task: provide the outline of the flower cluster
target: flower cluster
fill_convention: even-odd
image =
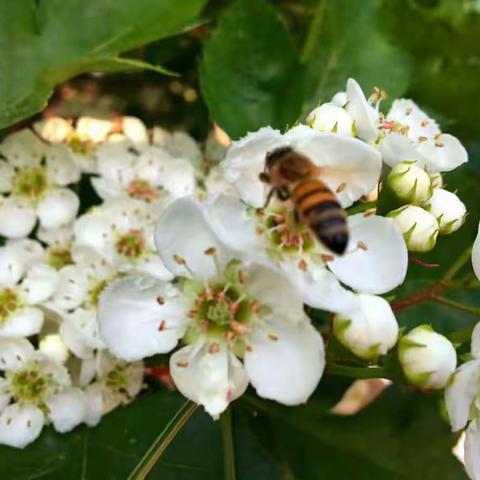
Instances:
[[[128,116],[111,121],[83,117],[74,122],[52,117],[11,135],[0,144],[0,234],[7,239],[0,251],[0,442],[22,448],[36,438],[47,422],[63,433],[81,423],[95,425],[105,413],[133,400],[144,386],[144,359],[168,353],[170,374],[179,391],[202,406],[215,419],[251,385],[259,396],[289,405],[305,403],[318,386],[326,366],[325,340],[339,342],[363,363],[374,364],[398,344],[399,361],[409,382],[420,388],[442,389],[457,366],[453,344],[425,325],[402,336],[386,295],[404,282],[408,265],[408,250],[425,251],[434,247],[437,235],[451,233],[462,225],[466,210],[458,197],[442,188],[441,174],[467,161],[466,152],[456,138],[446,134],[410,100],[396,100],[387,116],[380,112],[382,92],[375,90],[368,101],[355,80],[348,81],[346,90],[313,111],[305,121],[283,133],[266,126],[227,146],[210,137],[202,147],[185,133],[146,128],[140,120]],[[267,155],[283,148],[309,159],[329,200],[317,195],[309,205],[325,219],[333,218],[332,207],[349,233],[344,254],[332,253],[291,199],[277,194],[264,179]],[[327,311],[332,321],[323,336],[308,314],[313,309]],[[391,192],[397,203],[392,211],[379,207],[389,203]],[[86,183],[94,202],[81,196]],[[478,247],[473,259],[478,271]],[[284,185],[290,195],[295,185]],[[325,223],[338,228],[336,220]]]

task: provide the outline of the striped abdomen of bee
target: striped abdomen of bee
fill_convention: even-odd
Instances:
[[[294,188],[292,194],[292,199],[295,209],[299,216],[300,220],[308,225],[318,239],[332,251],[338,254],[343,254],[346,249],[349,237],[347,225],[347,215],[328,186],[323,181],[316,179],[309,179],[299,182]]]

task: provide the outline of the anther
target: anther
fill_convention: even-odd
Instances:
[[[303,259],[300,259],[298,263],[298,268],[302,271],[307,272],[308,270],[308,266],[307,262]]]
[[[181,368],[184,368],[188,367],[189,363],[188,361],[184,360],[176,362],[176,365]]]
[[[165,320],[162,320],[159,325],[158,330],[159,331],[164,331],[166,328],[166,324]]]
[[[159,295],[156,299],[156,300],[159,305],[163,305],[165,304],[165,300],[164,297],[160,296]]]
[[[345,190],[346,186],[346,183],[345,182],[341,183],[338,187],[337,186],[336,193],[340,193]]]
[[[362,250],[367,251],[368,249],[367,245],[362,241],[358,241],[357,243],[357,247]]]
[[[321,257],[322,261],[326,263],[334,260],[336,258],[332,255],[326,254],[322,254]]]
[[[210,354],[214,354],[219,353],[220,349],[220,347],[218,343],[212,343],[209,348],[209,352]]]
[[[412,107],[408,107],[406,110],[405,114],[407,115],[407,116],[411,114],[413,110]]]
[[[273,341],[278,341],[278,336],[272,333],[269,333],[268,336],[269,339]]]

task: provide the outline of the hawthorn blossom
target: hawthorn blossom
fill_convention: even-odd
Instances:
[[[77,247],[72,250],[72,263],[63,267],[59,271],[59,277],[58,288],[47,306],[54,311],[62,318],[59,333],[66,346],[78,357],[83,359],[92,358],[95,350],[106,348],[100,336],[97,317],[98,302],[101,293],[109,283],[117,277],[117,270],[102,257],[87,247]]]
[[[260,396],[291,405],[305,402],[313,391],[321,377],[325,362],[322,338],[311,325],[303,310],[303,303],[286,277],[280,273],[250,261],[241,261],[225,248],[211,227],[207,205],[185,196],[170,205],[160,218],[156,233],[156,243],[159,254],[167,267],[178,279],[174,284],[147,277],[128,277],[112,283],[101,296],[99,313],[101,333],[109,349],[117,356],[126,360],[135,360],[158,353],[165,353],[173,350],[181,338],[183,346],[170,357],[170,371],[177,388],[187,397],[201,404],[215,418],[226,409],[229,403],[242,394],[251,382]]]
[[[58,286],[58,275],[55,269],[42,262],[44,251],[41,245],[35,241],[26,239],[22,240],[9,241],[5,246],[0,247],[0,337],[10,336],[17,337],[34,335],[40,332],[44,319],[44,312],[40,305],[52,296]]]
[[[462,364],[456,371],[451,378],[445,390],[445,401],[451,425],[453,431],[458,431],[466,427],[465,450],[464,460],[467,472],[473,480],[480,480],[480,458],[478,455],[478,451],[480,443],[480,411],[478,403],[478,399],[480,394],[480,324],[477,324],[473,331],[471,341],[471,359]]]
[[[120,117],[110,120],[83,116],[74,122],[57,117],[47,118],[35,123],[32,128],[43,138],[52,143],[63,144],[68,147],[76,164],[84,173],[95,173],[97,169],[97,150],[100,146],[128,141],[137,148],[142,148],[147,145],[149,140],[147,130],[142,121],[137,118],[128,116]]]
[[[428,172],[434,173],[439,172],[449,172],[469,160],[465,149],[457,138],[449,134],[442,133],[436,122],[423,112],[412,100],[404,99],[399,99],[394,101],[390,110],[386,117],[382,120],[380,125],[384,134],[379,146],[384,161],[391,167],[404,160],[417,161],[419,166],[424,166]]]
[[[93,208],[79,218],[74,225],[74,247],[88,247],[105,259],[120,272],[125,272],[133,270],[148,273],[161,279],[171,279],[172,275],[164,266],[161,259],[155,252],[154,237],[154,223],[156,219],[156,211],[148,204],[135,199],[121,197],[108,200],[100,206]]]
[[[83,388],[86,398],[86,416],[85,423],[90,426],[96,426],[102,417],[118,407],[132,402],[144,387],[144,365],[142,361],[126,362],[115,357],[105,349],[97,352],[95,356],[83,362],[80,374],[79,383]]]
[[[0,145],[0,164],[0,235],[10,238],[21,238],[30,234],[39,219],[42,228],[57,228],[67,224],[75,218],[79,208],[79,200],[77,196],[67,185],[77,182],[80,178],[80,172],[75,164],[68,148],[63,145],[55,144],[50,145],[41,141],[31,130],[23,129],[6,137]]]
[[[0,341],[0,367],[4,375],[0,380],[0,443],[19,448],[23,448],[38,437],[45,424],[52,423],[56,430],[63,433],[71,430],[85,420],[87,409],[86,397],[82,390],[72,386],[70,377],[65,367],[40,352],[35,351],[31,343],[22,338],[12,338],[2,337]]]
[[[156,205],[160,209],[165,203],[181,196],[193,194],[195,190],[195,173],[194,168],[189,159],[174,157],[162,148],[151,146],[140,151],[136,150],[129,142],[116,142],[100,146],[97,151],[99,176],[92,177],[91,182],[98,195],[105,200],[115,197],[130,197]]]

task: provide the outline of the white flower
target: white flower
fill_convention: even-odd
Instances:
[[[415,161],[403,161],[394,166],[389,174],[387,182],[390,187],[397,196],[400,199],[407,203],[421,204],[427,201],[432,195],[433,189],[430,178],[424,169],[417,166]]]
[[[479,227],[479,231],[473,245],[472,254],[472,263],[473,269],[478,279],[480,280],[480,224]]]
[[[154,224],[156,216],[148,204],[135,199],[120,197],[107,201],[103,205],[94,208],[77,220],[74,227],[74,245],[87,247],[95,251],[120,271],[124,272],[133,270],[148,273],[162,279],[171,279],[172,275],[166,269],[161,260],[155,252],[154,239]]]
[[[314,307],[340,313],[348,313],[355,305],[353,294],[341,286],[338,280],[355,289],[367,293],[384,293],[400,285],[405,277],[408,263],[408,254],[401,232],[391,219],[375,216],[354,215],[348,218],[350,241],[345,254],[340,257],[336,257],[316,239],[308,226],[296,221],[291,206],[285,206],[273,200],[267,208],[260,211],[248,208],[236,198],[224,196],[216,199],[210,206],[209,213],[212,224],[222,241],[241,256],[284,271],[302,297],[304,302]]]
[[[106,351],[102,351],[97,353],[94,359],[88,361],[93,367],[90,371],[90,378],[84,378],[85,384],[94,381],[84,388],[87,404],[86,423],[90,426],[95,426],[100,420],[102,416],[110,412],[119,406],[127,404],[134,400],[144,386],[143,380],[144,376],[144,367],[143,362],[139,361],[128,363],[122,360],[116,358]]]
[[[373,103],[379,104],[380,98],[371,97],[368,102],[359,84],[355,80],[350,78],[347,82],[346,95],[346,100],[345,109],[354,121],[354,128],[357,133],[358,137],[367,142],[371,142],[377,139],[378,133],[378,127],[379,117],[378,108],[373,107]]]
[[[99,196],[104,200],[120,196],[133,198],[161,206],[166,201],[195,193],[195,174],[194,169],[190,161],[184,158],[176,158],[170,155],[165,149],[153,146],[146,148],[141,152],[134,149],[129,142],[116,142],[102,145],[97,149],[98,167],[99,176],[91,179],[92,184]]]
[[[185,132],[181,131],[169,132],[160,127],[157,126],[152,129],[152,145],[161,147],[165,149],[174,157],[188,159],[195,167],[199,168],[203,160],[203,154],[197,142],[189,135]]]
[[[311,325],[303,310],[303,303],[285,277],[278,272],[250,262],[240,262],[224,247],[211,228],[207,207],[191,198],[186,197],[175,202],[164,212],[157,227],[156,238],[157,248],[166,266],[180,278],[176,286],[146,278],[126,278],[111,285],[100,298],[100,326],[105,341],[118,355],[131,360],[171,350],[181,337],[186,345],[171,356],[170,365],[172,377],[181,393],[204,406],[215,419],[236,398],[244,392],[250,381],[260,395],[290,405],[305,402],[316,386],[322,374],[325,363],[322,338]]]
[[[430,213],[420,207],[411,205],[407,205],[389,213],[388,216],[391,217],[400,228],[403,233],[407,246],[410,251],[427,252],[434,248],[439,230],[439,226],[436,218]]]
[[[477,324],[472,333],[471,350],[471,355],[472,359],[464,363],[459,367],[451,378],[445,390],[445,401],[451,425],[453,431],[457,431],[469,426],[466,430],[465,451],[465,465],[470,477],[475,480],[480,479],[480,465],[478,459],[478,446],[480,439],[480,431],[479,427],[480,413],[479,403],[480,393],[480,324]]]
[[[98,301],[101,293],[104,289],[117,275],[117,270],[103,258],[88,248],[76,247],[72,252],[72,264],[62,267],[59,271],[59,285],[53,297],[47,306],[61,316],[63,320],[60,326],[59,332],[66,345],[77,357],[85,359],[93,357],[93,350],[104,349],[104,343],[100,337],[97,316]]]
[[[55,333],[51,333],[40,337],[38,350],[55,361],[59,363],[64,364],[68,359],[70,355],[69,350],[67,346],[60,335]]]
[[[66,186],[79,180],[80,172],[75,164],[68,148],[60,144],[47,144],[42,141],[30,130],[25,129],[6,137],[0,145],[0,152],[6,160],[0,160],[0,170],[2,174],[0,204],[0,235],[12,238],[18,238],[26,236],[32,231],[38,218],[42,227],[47,228],[56,228],[71,222],[76,216],[79,206],[79,200],[75,193]]]
[[[453,233],[461,227],[465,221],[466,215],[466,208],[462,201],[455,194],[440,188],[438,188],[433,190],[433,195],[427,203],[424,208],[430,212],[437,219],[439,226],[439,233],[442,235],[447,235]]]
[[[40,352],[35,352],[33,347],[27,340],[19,338],[0,338],[0,369],[4,371],[4,376],[1,381],[0,408],[0,443],[19,448],[23,448],[38,437],[45,423],[51,422],[56,430],[60,432],[65,432],[71,430],[86,419],[86,398],[81,390],[71,386],[71,381],[66,368]]]
[[[399,359],[406,377],[413,385],[423,388],[430,388],[437,389],[444,388],[455,369],[457,364],[456,352],[451,342],[445,337],[437,333],[428,325],[422,325],[412,330],[400,339],[398,349]]]
[[[360,357],[368,360],[375,359],[379,356],[387,353],[396,343],[398,335],[398,325],[396,319],[388,302],[382,298],[377,296],[365,294],[357,295],[358,308],[349,315],[336,315],[334,321],[334,334],[341,343],[355,354]]]
[[[309,158],[322,169],[321,178],[337,196],[343,207],[349,206],[354,202],[374,189],[379,179],[382,159],[376,149],[355,138],[347,137],[328,132],[319,132],[300,124],[283,135],[279,131],[266,127],[261,129],[232,144],[222,165],[226,179],[233,183],[243,201],[253,207],[259,208],[263,207],[270,187],[259,180],[259,174],[264,170],[266,153],[280,147],[290,147]]]
[[[425,114],[413,101],[405,99],[395,100],[386,118],[382,123],[385,137],[380,141],[380,149],[384,160],[390,167],[405,160],[418,161],[420,166],[425,166],[430,173],[450,171],[469,160],[465,149],[456,137],[441,132],[436,122]]]
[[[9,241],[6,246],[0,248],[0,336],[29,336],[39,333],[43,323],[44,315],[43,311],[39,306],[53,294],[57,286],[58,280],[57,272],[51,267],[39,261],[44,254],[43,248],[33,240]]]
[[[342,108],[331,103],[325,103],[314,109],[307,117],[306,121],[307,125],[316,130],[337,133],[341,135],[352,136],[353,134],[353,121],[349,114]]]

